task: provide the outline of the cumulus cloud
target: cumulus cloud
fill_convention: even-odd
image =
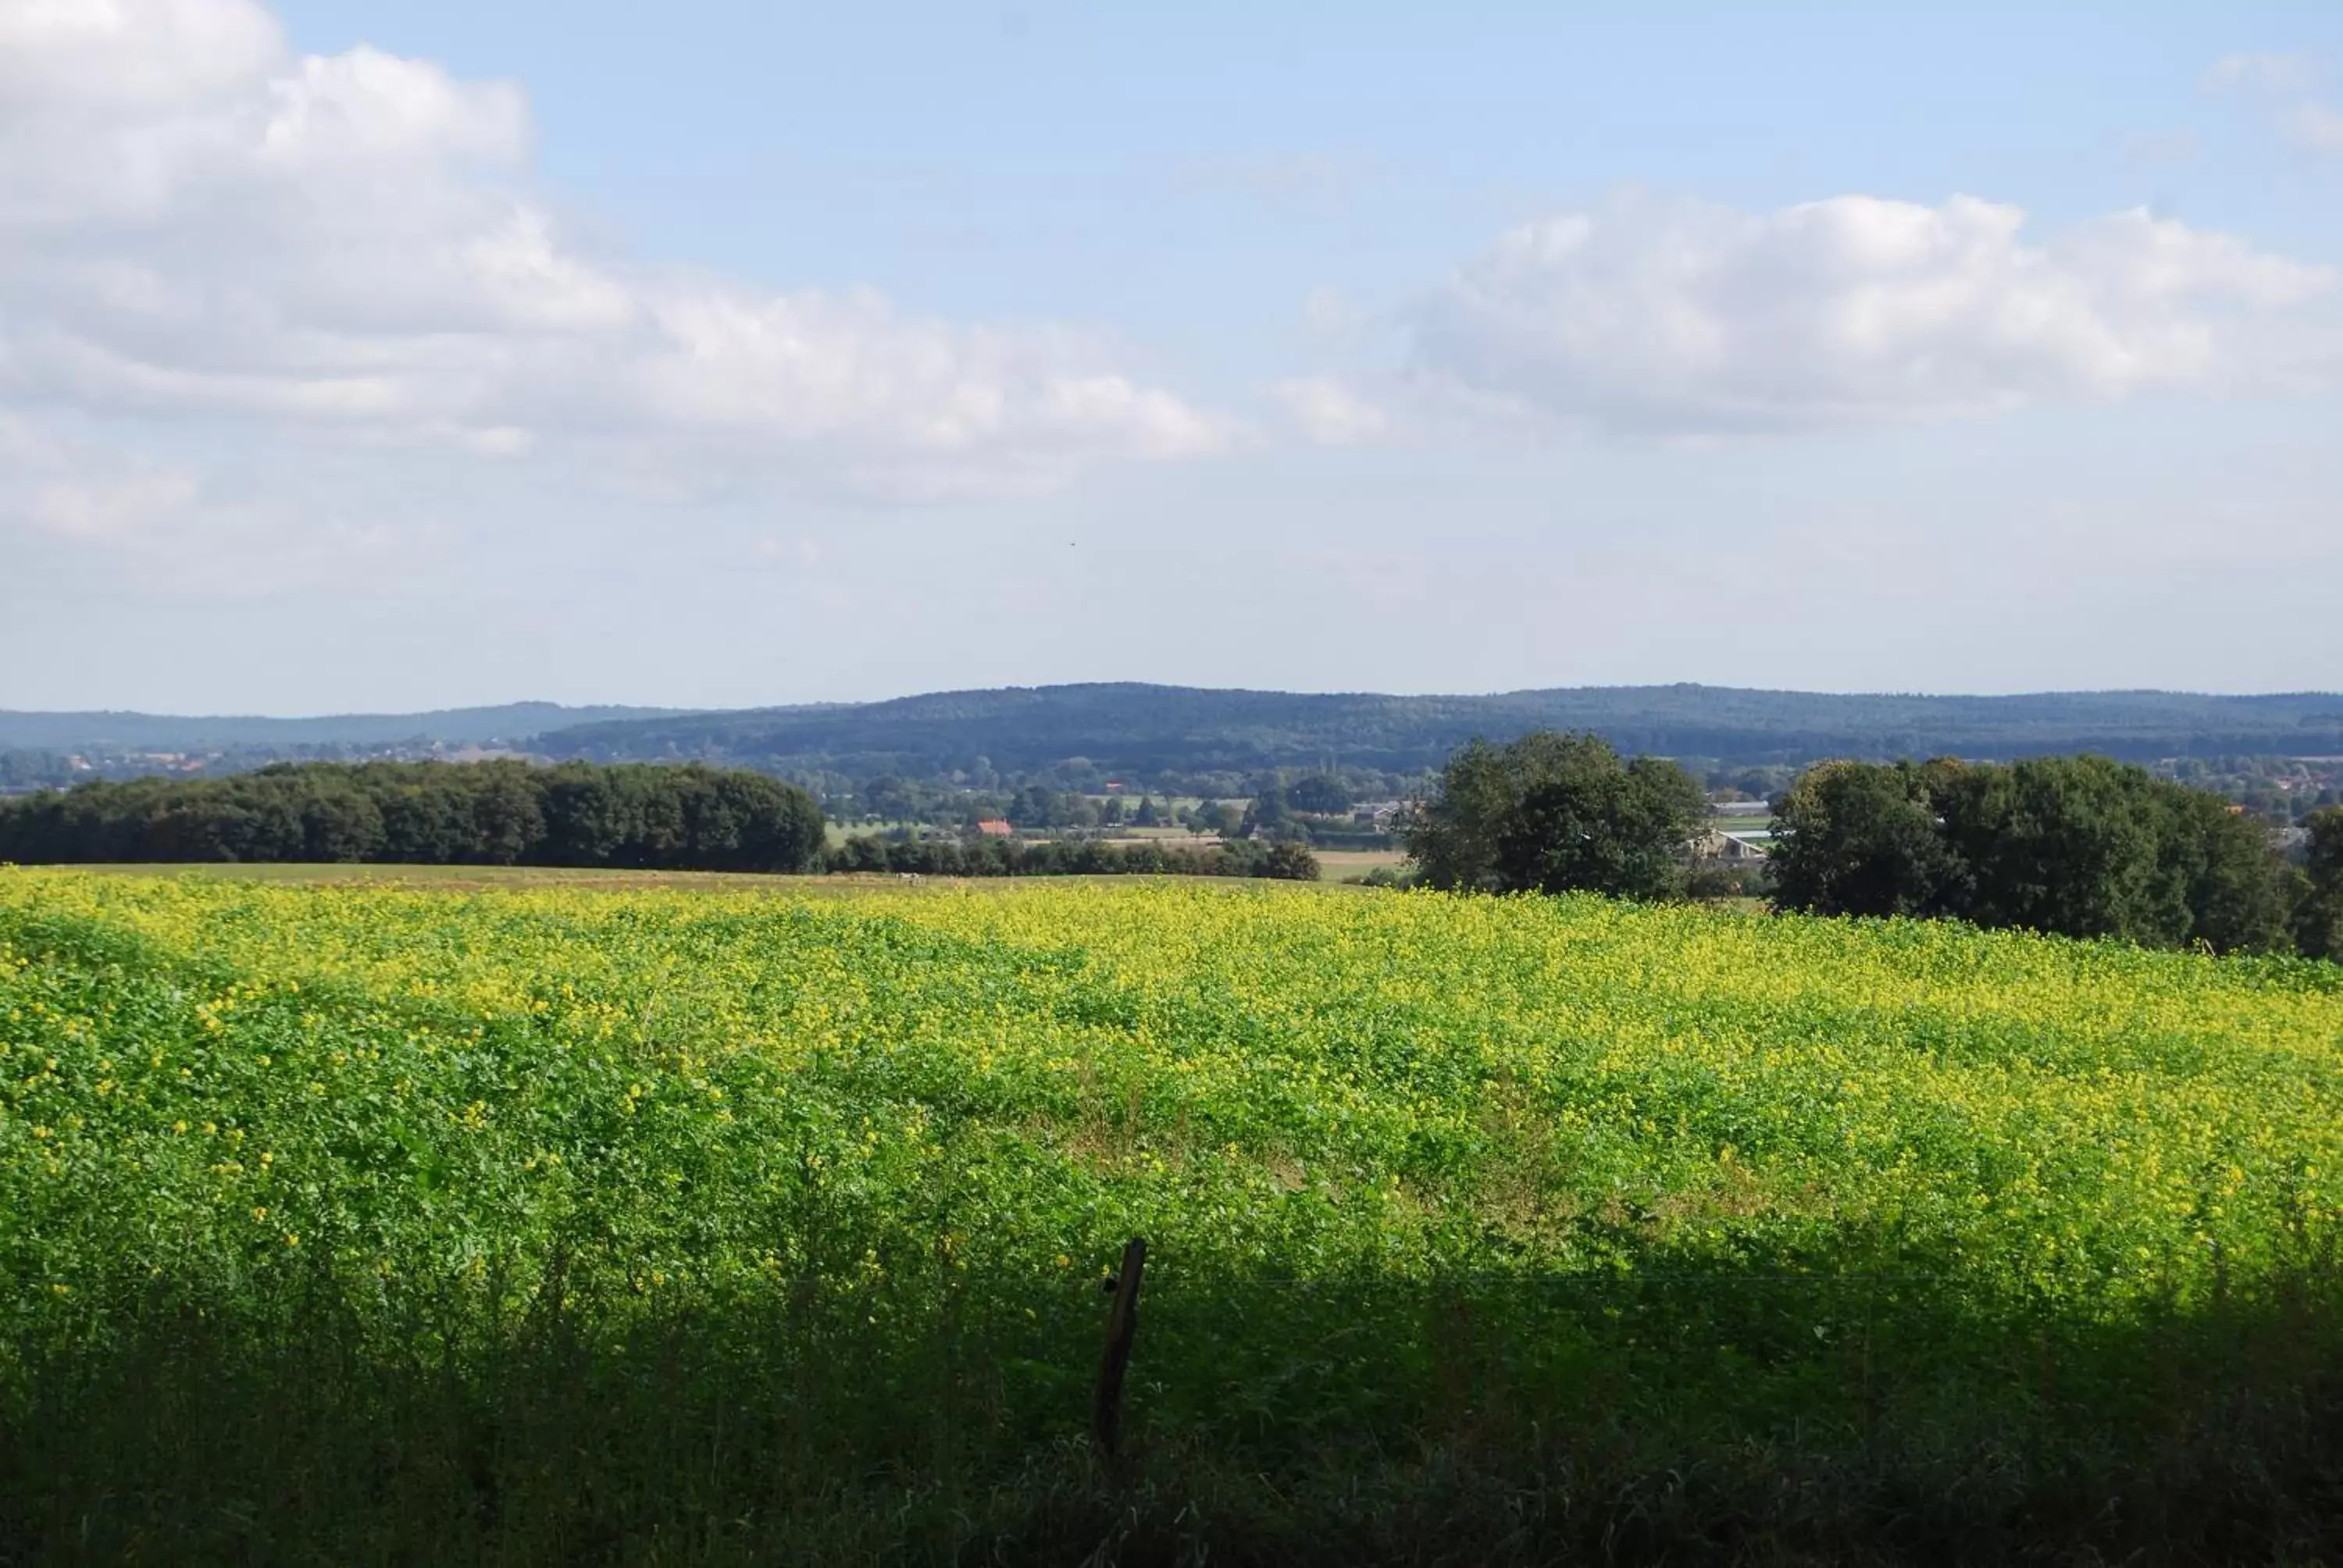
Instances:
[[[2135,210],[2109,215],[2036,241],[2020,209],[1960,196],[1936,206],[1851,195],[1764,213],[1637,196],[1515,227],[1412,310],[1406,375],[1418,388],[1489,411],[1663,433],[1695,433],[1979,412],[2038,401],[2115,399],[2151,391],[2308,384],[2335,370],[2333,338],[2302,332],[2304,307],[2334,293],[2336,271],[2259,251],[2239,239]]]
[[[532,130],[524,95],[511,83],[462,81],[433,64],[363,47],[332,56],[296,56],[270,15],[250,0],[35,0],[0,6],[0,400],[108,413],[219,417],[510,457],[570,441],[652,466],[675,461],[920,495],[1045,487],[1091,462],[1180,457],[1213,449],[1225,437],[1219,422],[1131,373],[1112,347],[1061,327],[969,326],[915,315],[860,288],[779,293],[685,270],[630,264],[580,249],[528,183]]]

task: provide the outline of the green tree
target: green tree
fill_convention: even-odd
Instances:
[[[303,811],[304,859],[319,863],[367,861],[379,859],[385,841],[385,821],[377,804],[366,793],[344,779],[309,789]]]
[[[1232,802],[1207,799],[1201,802],[1191,816],[1191,829],[1201,835],[1217,835],[1223,838],[1234,837],[1242,824],[1243,811]]]
[[[1330,775],[1320,774],[1304,777],[1293,782],[1285,791],[1286,803],[1296,811],[1322,815],[1335,814],[1349,811],[1353,802],[1352,792],[1339,779]]]
[[[2311,814],[2303,823],[2309,837],[2302,872],[2305,887],[2292,913],[2293,934],[2298,949],[2306,956],[2343,962],[2343,807],[2327,807]]]
[[[1938,819],[1936,796],[1958,772],[1958,763],[1877,765],[1833,761],[1816,766],[1799,777],[1779,803],[1768,862],[1778,908],[1831,915],[1930,917],[1958,908],[1963,900],[1962,863],[1946,841]]]
[[[524,860],[543,838],[544,825],[538,793],[525,766],[492,762],[477,765],[478,786],[471,793],[472,816],[476,837],[475,859],[489,864],[509,865]]]
[[[2180,946],[2192,930],[2184,882],[2163,850],[2170,829],[2146,771],[2095,756],[2029,758],[2008,767],[1966,769],[1954,779],[1941,799],[1948,841],[1966,867],[1971,888],[1961,913],[1978,923],[2084,937],[2116,936],[2154,946]]]
[[[863,806],[870,817],[880,821],[899,821],[910,819],[919,814],[920,803],[916,789],[899,776],[888,775],[871,779],[862,787]]]
[[[1039,785],[1031,785],[1020,789],[1012,798],[1007,810],[1007,819],[1018,829],[1041,829],[1059,826],[1061,815],[1059,799],[1055,792]]]
[[[1237,830],[1244,836],[1277,839],[1289,836],[1286,830],[1291,825],[1291,815],[1282,788],[1272,782],[1259,791],[1246,807]]]
[[[1262,864],[1261,875],[1268,878],[1308,881],[1319,880],[1322,873],[1321,863],[1303,842],[1288,840],[1272,844]]]
[[[2189,920],[2188,940],[2221,951],[2276,951],[2288,947],[2286,869],[2263,823],[2237,810],[2222,797],[2158,780],[2154,788],[2164,803],[2167,873],[2179,879]]]
[[[1705,817],[1705,799],[1697,783],[1670,760],[1645,757],[1626,762],[1599,736],[1544,731],[1498,749],[1476,740],[1452,758],[1432,799],[1419,804],[1403,833],[1423,882],[1438,888],[1546,891],[1589,890],[1625,897],[1668,898],[1682,892],[1685,848]]]

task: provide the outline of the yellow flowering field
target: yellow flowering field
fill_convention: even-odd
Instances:
[[[426,1395],[508,1412],[538,1397],[510,1383],[559,1322],[584,1387],[664,1333],[677,1406],[753,1389],[766,1460],[820,1415],[823,1474],[927,1476],[943,1410],[957,1467],[1025,1463],[1081,1430],[1104,1266],[1131,1234],[1152,1247],[1131,1418],[1158,1454],[1243,1452],[1249,1475],[1340,1429],[1389,1443],[1486,1427],[1584,1444],[1568,1412],[1681,1444],[1799,1444],[1836,1465],[1891,1419],[1943,1467],[2015,1418],[2083,1442],[2092,1411],[2197,1410],[2212,1394],[2122,1369],[2141,1355],[2246,1368],[2278,1322],[2324,1324],[2343,1181],[2343,970],[2296,961],[2217,960],[1920,923],[1864,924],[1611,903],[1126,881],[903,889],[846,900],[800,892],[326,888],[0,869],[0,1364],[14,1422],[34,1422],[131,1357],[274,1392],[272,1360],[331,1337],[350,1388],[309,1413],[305,1463],[327,1464],[316,1422],[397,1430]],[[48,1463],[106,1496],[100,1461],[60,1437]],[[196,1474],[228,1427],[204,1439],[141,1463]],[[232,1348],[171,1351],[195,1321]],[[1996,1470],[2014,1508],[2040,1476]]]

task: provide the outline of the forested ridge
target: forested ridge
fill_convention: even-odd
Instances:
[[[2313,693],[2237,697],[2146,691],[1983,697],[1821,694],[1694,686],[1555,689],[1480,696],[1306,694],[1112,683],[939,693],[868,704],[723,712],[570,726],[538,736],[533,746],[547,755],[610,761],[696,757],[792,774],[934,776],[986,768],[1003,775],[1030,773],[1080,757],[1104,771],[1139,776],[1334,764],[1395,774],[1436,770],[1456,748],[1476,738],[1502,742],[1542,729],[1594,732],[1624,752],[1792,765],[1834,757],[1873,759],[1944,755],[1997,758],[2091,751],[2127,760],[2262,754],[2343,754],[2343,694]]]
[[[1789,763],[1835,756],[2032,755],[2090,750],[2127,759],[2237,754],[2343,753],[2343,692],[2225,696],[2151,690],[1981,696],[1815,693],[1696,685],[1562,688],[1481,695],[1320,694],[1125,683],[1095,683],[930,693],[869,703],[832,703],[708,711],[528,702],[427,712],[293,718],[0,710],[0,748],[67,749],[113,745],[182,749],[216,746],[507,742],[550,755],[638,761],[675,755],[827,760],[988,758],[1001,769],[1046,764],[1073,755],[1126,769],[1277,766],[1333,754],[1356,766],[1435,769],[1454,748],[1475,736],[1499,742],[1540,729],[1594,730],[1622,750]]]
[[[106,710],[43,712],[0,710],[0,749],[35,750],[131,748],[179,751],[225,748],[391,745],[405,742],[474,745],[518,742],[544,731],[583,723],[648,719],[681,716],[687,709],[598,705],[570,707],[550,702],[532,701],[409,713],[347,714],[292,718],[249,715],[182,716]]]

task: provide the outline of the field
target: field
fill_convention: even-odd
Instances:
[[[2343,1192],[2343,970],[2289,961],[2216,960],[1917,924],[1867,925],[1614,904],[1111,879],[903,890],[709,879],[695,887],[281,882],[0,869],[0,1557],[9,1561],[1406,1561],[2331,1558],[2343,1552],[2343,1319],[2334,1245]],[[1151,1245],[1121,1458],[1101,1462],[1084,1442],[1110,1264],[1131,1235]]]
[[[1336,881],[1360,876],[1379,868],[1399,868],[1407,863],[1406,854],[1398,850],[1315,849],[1322,869],[1322,879]]]

